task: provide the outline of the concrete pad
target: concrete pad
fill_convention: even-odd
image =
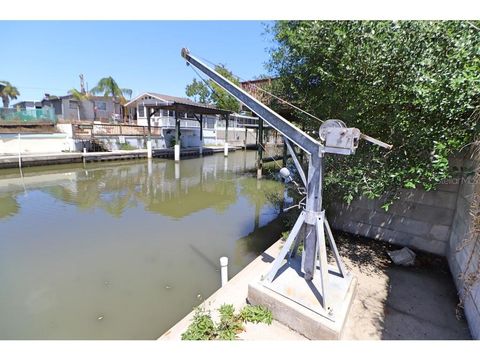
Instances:
[[[445,259],[437,256],[417,252],[416,264],[412,267],[402,267],[394,265],[388,256],[386,251],[397,250],[396,246],[378,241],[336,233],[336,243],[346,267],[355,276],[356,291],[350,311],[341,335],[341,340],[420,339],[471,339],[465,318],[456,319],[457,293]],[[212,316],[216,316],[214,309],[225,303],[233,304],[237,311],[246,304],[248,285],[259,281],[259,276],[269,271],[284,242],[279,240],[204,302],[204,308],[212,310]],[[247,324],[244,332],[237,336],[243,340],[304,340],[308,339],[275,319],[271,325],[261,324]],[[180,340],[181,334],[186,330],[194,315],[193,311],[162,335],[161,340]]]
[[[272,283],[258,279],[249,284],[248,293],[248,301],[255,305],[264,305],[271,310],[275,319],[308,338],[316,340],[325,339],[339,339],[342,334],[343,328],[351,306],[356,290],[356,279],[348,274],[344,279],[334,271],[329,271],[327,299],[329,304],[330,311],[325,311],[321,305],[323,301],[320,286],[316,286],[317,278],[312,282],[304,279],[300,269],[300,259],[294,257],[280,269],[279,273]]]
[[[416,251],[415,265],[410,267],[396,266],[387,255],[387,251],[399,249],[394,245],[353,236],[346,234],[337,234],[336,238],[338,248],[346,266],[358,280],[358,290],[342,335],[342,340],[421,340],[471,339],[466,320],[456,317],[458,298],[456,289],[445,259],[441,257]]]

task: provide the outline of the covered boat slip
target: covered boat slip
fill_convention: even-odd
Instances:
[[[219,109],[212,106],[195,102],[189,99],[153,93],[145,93],[132,100],[125,105],[129,109],[135,111],[139,106],[143,106],[146,114],[148,130],[147,147],[148,157],[152,158],[151,129],[152,117],[161,115],[162,110],[169,111],[173,111],[175,130],[174,146],[175,150],[175,160],[178,161],[180,159],[181,121],[186,120],[178,115],[182,113],[191,115],[199,123],[200,137],[200,152],[202,151],[203,145],[203,141],[204,115],[220,115],[226,120],[226,138],[228,138],[228,129],[229,115],[233,112]]]

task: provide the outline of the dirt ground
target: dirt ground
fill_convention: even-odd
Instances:
[[[397,339],[412,340],[428,339],[432,340],[467,339],[471,338],[468,326],[460,310],[460,318],[457,318],[457,308],[458,298],[456,289],[445,258],[418,252],[414,266],[408,267],[395,265],[390,259],[386,251],[400,248],[390,244],[341,233],[336,233],[336,240],[338,247],[346,266],[358,279],[358,290],[343,332],[342,339],[362,339],[369,340],[380,339],[393,340]]]

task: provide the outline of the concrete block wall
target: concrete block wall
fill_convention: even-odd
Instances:
[[[448,185],[439,187],[435,192],[427,192],[420,189],[402,190],[399,199],[386,211],[380,207],[385,203],[383,199],[373,200],[362,198],[355,200],[349,205],[341,203],[334,203],[329,206],[327,214],[334,228],[372,238],[377,239],[444,256],[446,255],[451,228],[453,221],[456,205],[458,188],[458,184],[453,186]]]
[[[464,298],[464,311],[473,338],[480,339],[480,281],[477,281],[469,291],[464,291],[465,279],[464,274],[468,276],[480,270],[480,234],[475,232],[472,225],[473,221],[472,213],[478,212],[479,209],[472,209],[472,203],[475,207],[474,197],[480,197],[480,185],[475,177],[468,171],[463,173],[461,178],[453,221],[446,255],[449,263],[450,269],[459,292],[460,296]],[[466,158],[464,164],[464,169],[478,168],[480,162],[472,160],[470,156]]]
[[[327,209],[327,215],[330,222],[335,229],[416,249],[447,257],[452,275],[461,297],[463,293],[465,279],[461,275],[467,270],[468,275],[480,269],[480,243],[478,239],[479,233],[473,234],[478,238],[462,248],[463,243],[472,233],[472,224],[471,207],[474,196],[480,196],[480,184],[476,183],[472,173],[472,169],[479,169],[480,161],[473,161],[470,154],[466,154],[460,157],[450,159],[451,166],[464,170],[458,177],[438,186],[436,191],[425,191],[421,189],[402,190],[399,199],[386,211],[380,207],[385,203],[382,199],[374,200],[363,198],[356,199],[349,205],[338,202],[329,205]],[[480,280],[475,285],[465,296],[464,310],[470,329],[473,338],[480,339]]]

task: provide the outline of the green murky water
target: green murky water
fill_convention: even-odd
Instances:
[[[155,339],[190,311],[199,302],[198,295],[206,298],[220,287],[219,257],[228,256],[230,260],[229,273],[233,276],[280,237],[281,227],[277,218],[278,212],[268,201],[269,194],[283,195],[282,183],[266,180],[258,181],[245,171],[254,168],[256,152],[237,151],[224,158],[222,154],[196,159],[184,160],[178,165],[169,160],[100,163],[26,168],[21,178],[18,170],[0,170],[0,339]]]

